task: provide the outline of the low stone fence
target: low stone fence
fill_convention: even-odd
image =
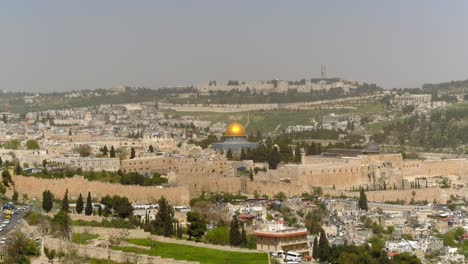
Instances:
[[[85,233],[96,234],[102,237],[121,236],[124,232],[127,238],[150,239],[156,241],[168,243],[179,244],[189,246],[200,247],[218,250],[225,251],[247,253],[265,253],[256,250],[227,246],[209,244],[205,243],[185,240],[182,240],[160,236],[153,235],[148,232],[146,232],[142,229],[123,229],[113,228],[95,227],[73,226],[72,232],[79,233]]]
[[[45,247],[55,250],[58,252],[70,253],[74,252],[79,256],[83,257],[108,260],[120,263],[126,262],[146,264],[195,264],[200,262],[185,261],[163,258],[156,256],[151,256],[119,251],[120,250],[114,250],[107,248],[103,248],[92,246],[76,244],[58,239],[48,237],[44,237],[43,243]]]

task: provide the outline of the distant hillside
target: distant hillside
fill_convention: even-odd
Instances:
[[[424,84],[422,87],[423,90],[428,91],[449,92],[454,93],[458,93],[462,92],[463,93],[467,93],[468,91],[468,80],[465,80],[461,81],[455,81],[447,82],[436,84]]]
[[[176,96],[180,94],[189,93],[193,91],[191,87],[183,88],[163,88],[159,89],[139,88],[133,88],[127,87],[119,90],[107,89],[86,90],[70,92],[29,94],[23,93],[5,93],[0,100],[0,111],[8,111],[17,113],[21,113],[59,109],[90,106],[95,106],[105,104],[122,104],[148,102],[152,101],[156,102],[166,98]]]

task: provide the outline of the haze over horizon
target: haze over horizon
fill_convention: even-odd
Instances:
[[[404,87],[419,87],[423,84],[468,79],[468,15],[468,1],[382,1],[361,0],[357,1],[238,1],[233,2],[215,1],[114,1],[104,0],[71,2],[55,1],[22,1],[4,2],[0,4],[0,32],[4,38],[0,43],[0,89],[11,91],[63,91],[112,87],[120,84],[155,88],[165,86],[191,85],[212,80],[266,80],[275,78],[289,80],[319,77],[321,64],[327,65],[328,76],[375,83],[385,88]]]

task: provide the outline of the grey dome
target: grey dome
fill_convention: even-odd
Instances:
[[[372,142],[369,142],[364,151],[364,152],[369,153],[379,153],[380,151],[380,149],[379,144],[378,144],[374,141],[370,141]]]

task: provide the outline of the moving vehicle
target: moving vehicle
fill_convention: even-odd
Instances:
[[[288,251],[287,253],[286,251],[285,257],[285,261],[290,262],[300,262],[302,259],[302,255],[299,253],[294,252],[290,251]]]
[[[9,210],[5,210],[5,218],[7,219],[11,219],[12,215],[12,211],[8,209]]]
[[[273,252],[272,251],[271,256],[277,258],[282,258],[284,255],[284,251],[280,250],[281,251]]]

